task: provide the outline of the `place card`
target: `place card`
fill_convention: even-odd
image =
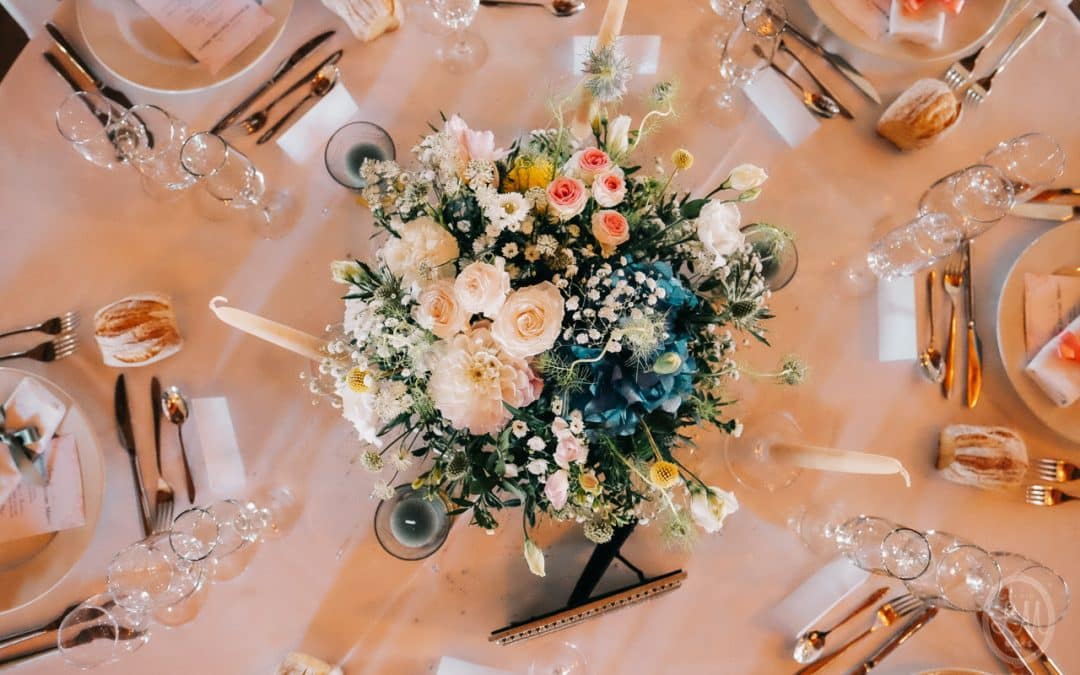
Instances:
[[[777,604],[769,613],[780,632],[794,637],[818,626],[819,621],[839,605],[869,578],[870,574],[853,565],[848,559],[841,557],[831,561],[818,570]]]
[[[223,396],[191,399],[191,416],[196,432],[197,442],[192,450],[194,478],[198,484],[205,485],[214,496],[221,498],[233,498],[243,493],[246,483],[244,466],[227,401]]]
[[[215,73],[250,45],[268,28],[274,23],[274,18],[255,0],[135,0],[154,20],[211,73]]]
[[[918,353],[916,326],[915,277],[900,277],[892,279],[879,281],[877,298],[878,310],[878,346],[879,358],[881,362],[916,360]]]
[[[345,86],[341,82],[327,94],[321,98],[276,141],[278,145],[296,164],[303,164],[313,155],[317,153],[321,156],[328,141],[335,131],[350,121],[356,121],[359,107]]]
[[[73,436],[66,435],[56,437],[47,461],[48,479],[46,486],[37,485],[30,481],[22,481],[6,501],[0,504],[0,543],[46,533],[81,527],[85,522],[82,477],[77,445]]]
[[[799,145],[815,132],[820,125],[816,118],[806,109],[802,101],[792,90],[789,84],[783,80],[781,76],[770,69],[770,67],[756,73],[753,79],[742,88],[749,100],[756,106],[769,123],[773,126],[789,147],[793,148]]]

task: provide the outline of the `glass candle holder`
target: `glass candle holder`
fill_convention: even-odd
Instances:
[[[375,514],[375,532],[380,545],[391,555],[399,559],[414,561],[428,557],[442,546],[448,535],[452,520],[442,499],[429,493],[414,490],[408,485],[396,487],[394,497],[379,504]]]
[[[334,180],[345,187],[355,190],[361,190],[367,186],[361,170],[364,162],[369,159],[375,161],[395,160],[396,151],[392,138],[382,127],[370,122],[359,121],[347,124],[336,131],[330,138],[325,148],[324,159],[327,170]]]
[[[772,291],[777,291],[788,285],[795,275],[798,268],[798,253],[793,238],[787,233],[774,226],[763,223],[752,223],[741,228],[746,241],[751,244],[761,263],[766,286]]]

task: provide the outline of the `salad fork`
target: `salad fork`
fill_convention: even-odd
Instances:
[[[901,618],[912,613],[925,606],[922,600],[910,594],[903,594],[892,599],[881,606],[877,611],[873,624],[863,632],[850,640],[835,651],[813,662],[796,672],[796,675],[808,675],[819,671],[843,653],[875,631],[885,628],[895,623]]]
[[[55,338],[41,343],[29,349],[0,356],[0,361],[21,358],[28,358],[43,362],[50,362],[66,358],[77,351],[78,345],[77,336],[73,333],[65,333]]]
[[[1036,461],[1037,473],[1041,479],[1056,482],[1068,482],[1074,480],[1080,479],[1080,467],[1074,464],[1064,460],[1043,458]]]
[[[946,266],[943,272],[943,286],[951,301],[950,322],[946,349],[945,372],[942,382],[942,392],[946,399],[950,397],[955,374],[956,349],[958,314],[962,286],[964,282],[963,269],[960,262],[954,260]]]
[[[1024,46],[1028,43],[1041,28],[1046,21],[1046,11],[1042,10],[1027,23],[999,59],[993,70],[986,76],[977,80],[968,86],[964,93],[965,100],[976,105],[982,102],[989,94],[993,78],[999,73],[1003,71]]]
[[[1055,506],[1066,501],[1080,499],[1080,497],[1070,495],[1058,489],[1045,485],[1036,484],[1027,486],[1026,495],[1026,500],[1028,504],[1039,506]]]
[[[64,333],[72,332],[79,326],[79,316],[78,312],[72,311],[59,316],[53,317],[37,324],[32,325],[8,331],[0,334],[0,338],[28,332],[39,332],[51,335],[58,335]]]

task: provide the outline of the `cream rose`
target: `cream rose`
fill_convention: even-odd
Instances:
[[[462,307],[468,315],[481,314],[489,318],[494,318],[504,303],[507,295],[510,291],[510,276],[505,270],[505,261],[500,257],[495,264],[480,262],[473,262],[462,270],[454,283],[455,292]]]
[[[465,329],[469,317],[455,293],[455,284],[449,280],[440,280],[427,285],[418,296],[418,305],[414,310],[414,317],[419,324],[440,338],[447,339]]]
[[[629,230],[626,218],[615,210],[600,210],[593,213],[592,220],[592,233],[601,246],[602,256],[606,258],[611,256],[619,245],[629,240]]]
[[[706,491],[698,491],[693,494],[690,501],[691,514],[695,522],[704,530],[709,533],[714,533],[720,530],[726,517],[739,510],[738,501],[733,493],[727,492],[717,487],[709,486]]]
[[[626,193],[626,188],[623,170],[617,166],[610,170],[596,176],[592,185],[592,196],[600,206],[606,208],[614,207],[623,201]]]
[[[628,150],[629,144],[629,133],[631,121],[630,117],[626,115],[620,115],[609,122],[607,132],[605,145],[608,151],[612,156],[617,157],[623,154]]]
[[[395,223],[395,230],[400,236],[390,238],[382,247],[380,255],[386,265],[394,275],[400,278],[414,291],[418,291],[421,283],[453,275],[454,271],[453,265],[448,264],[458,258],[460,253],[457,241],[452,234],[429,217],[424,216],[405,223]]]
[[[580,179],[564,176],[560,176],[551,182],[546,189],[546,193],[548,205],[562,221],[566,221],[581,213],[587,204],[588,194],[585,184]]]
[[[741,192],[754,189],[759,187],[767,180],[768,176],[765,170],[753,164],[741,164],[733,169],[725,182],[730,188]]]
[[[595,177],[600,174],[608,171],[613,167],[613,163],[607,153],[597,147],[589,147],[573,153],[564,168],[564,173],[570,176],[582,179],[586,185],[591,185]]]
[[[714,255],[714,266],[719,266],[723,264],[726,257],[739,250],[744,242],[744,236],[740,230],[741,216],[737,206],[733,203],[710,200],[702,209],[696,221],[698,237],[707,251]]]
[[[561,329],[564,312],[564,303],[558,288],[550,282],[544,282],[511,292],[494,320],[491,331],[494,338],[509,355],[524,358],[540,354],[553,346]]]
[[[351,260],[343,260],[341,261],[335,261],[331,263],[331,274],[334,281],[338,283],[347,284],[354,283],[355,279],[362,273],[362,269],[358,262]]]
[[[549,476],[545,484],[544,492],[552,507],[557,510],[564,507],[568,499],[569,483],[569,476],[565,470],[559,469]]]

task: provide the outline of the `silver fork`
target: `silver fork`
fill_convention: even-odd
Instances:
[[[1003,71],[1024,46],[1028,43],[1041,28],[1046,21],[1046,11],[1042,10],[1029,21],[1003,53],[992,71],[986,76],[977,80],[969,85],[964,93],[966,100],[973,104],[979,104],[989,95],[993,78],[999,73]]]
[[[1035,484],[1027,486],[1026,495],[1026,499],[1027,503],[1038,506],[1055,506],[1066,501],[1080,499],[1080,497],[1070,495],[1050,486]]]
[[[1007,8],[1004,14],[991,30],[985,41],[977,50],[949,66],[943,77],[944,82],[955,90],[961,90],[969,81],[972,77],[977,60],[985,48],[1005,26],[1009,24],[1015,16],[1029,4],[1031,0],[1013,0]]]
[[[172,488],[162,476],[159,469],[155,497],[155,506],[152,521],[152,526],[154,533],[164,532],[169,530],[172,522],[174,507],[174,493]]]
[[[1063,460],[1055,459],[1043,458],[1036,461],[1036,467],[1038,475],[1041,479],[1061,483],[1070,481],[1080,479],[1080,467],[1072,463]]]
[[[903,617],[912,613],[925,606],[922,600],[910,594],[903,594],[892,599],[884,604],[877,610],[874,622],[871,626],[836,650],[818,659],[796,672],[796,675],[806,675],[817,672],[843,653],[875,631],[890,626]]]
[[[0,356],[0,361],[21,358],[27,358],[43,362],[51,362],[65,358],[73,354],[78,348],[77,336],[73,333],[65,333],[50,340],[40,343],[33,348]]]
[[[72,332],[79,326],[79,316],[78,312],[72,311],[59,316],[53,317],[37,324],[32,325],[8,331],[0,334],[0,338],[28,332],[39,332],[51,335],[58,335],[64,333]]]

